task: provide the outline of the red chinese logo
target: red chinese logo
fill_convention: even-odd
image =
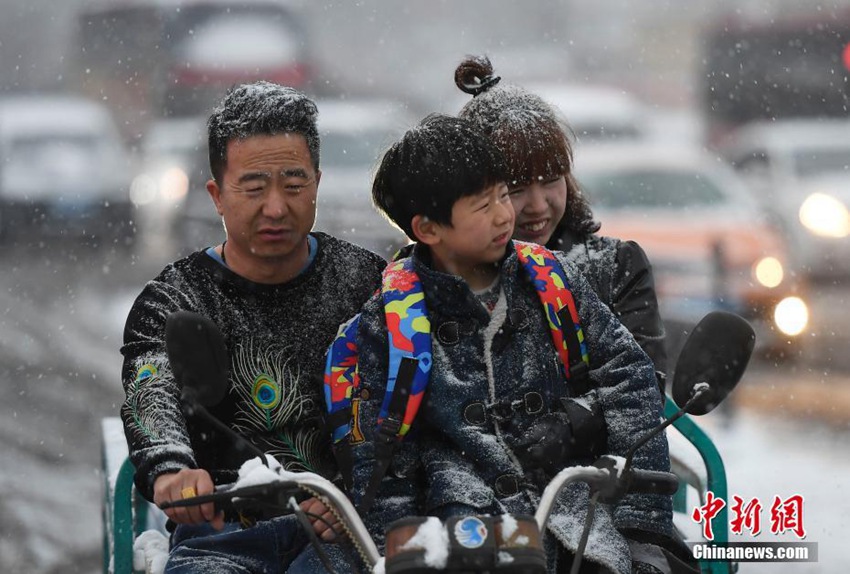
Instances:
[[[762,506],[757,497],[744,504],[744,499],[736,495],[733,498],[733,503],[730,509],[733,516],[730,522],[730,529],[733,534],[742,534],[744,529],[748,530],[752,536],[757,536],[761,530],[760,517]]]
[[[780,534],[789,531],[795,533],[798,538],[803,539],[806,535],[803,523],[803,497],[800,495],[794,495],[782,501],[779,496],[775,496],[770,510],[771,520],[771,532],[774,534]]]
[[[721,498],[717,498],[712,491],[707,491],[706,500],[705,504],[694,508],[692,515],[693,520],[698,523],[703,522],[703,536],[708,540],[713,540],[714,536],[711,521],[726,505],[725,501]]]
[[[803,508],[804,500],[802,495],[793,495],[783,500],[776,495],[770,508],[770,533],[777,535],[792,531],[800,540],[806,537],[803,519]],[[753,537],[761,533],[761,519],[762,505],[758,498],[746,500],[734,494],[730,508],[731,516],[729,523],[731,533],[741,535],[747,530]],[[694,522],[703,524],[703,535],[706,540],[715,540],[711,522],[727,504],[723,498],[716,497],[713,492],[707,491],[705,504],[694,508],[691,516]]]

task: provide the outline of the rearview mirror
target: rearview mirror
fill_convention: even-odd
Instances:
[[[673,383],[673,399],[677,405],[685,405],[693,395],[697,386],[703,384],[707,385],[708,389],[686,409],[690,415],[701,415],[710,412],[731,392],[743,376],[755,346],[755,334],[748,322],[737,315],[721,311],[714,311],[705,316],[691,332],[683,347],[676,365]]]
[[[228,355],[223,336],[219,328],[211,319],[193,312],[180,310],[172,313],[167,317],[165,333],[167,354],[176,381],[183,391],[184,398],[190,399],[205,407],[215,406],[223,400],[229,390]]]

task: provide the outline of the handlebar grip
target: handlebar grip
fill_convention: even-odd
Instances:
[[[632,469],[630,474],[632,474],[628,489],[629,493],[672,495],[677,491],[679,484],[679,480],[676,475],[668,472]]]

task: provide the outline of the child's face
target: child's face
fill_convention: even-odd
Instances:
[[[452,226],[440,226],[440,245],[443,258],[448,258],[461,267],[465,267],[498,262],[504,255],[506,246],[513,232],[515,215],[506,184],[500,183],[484,190],[478,194],[461,198],[452,206]]]

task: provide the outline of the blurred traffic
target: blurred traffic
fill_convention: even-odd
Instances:
[[[850,121],[847,109],[850,21],[846,12],[823,13],[798,7],[779,17],[760,17],[757,12],[718,8],[689,16],[670,7],[667,15],[692,32],[690,73],[697,77],[690,94],[671,78],[685,63],[652,77],[622,68],[579,45],[584,31],[573,27],[577,44],[543,47],[496,23],[488,33],[501,40],[482,42],[497,67],[560,109],[574,139],[576,172],[603,226],[602,233],[638,241],[647,251],[655,269],[662,309],[673,333],[681,333],[710,308],[732,309],[759,324],[761,345],[787,357],[805,354],[803,342],[817,331],[818,314],[812,305],[823,278],[842,285],[850,272]],[[397,62],[383,49],[359,58],[352,28],[340,25],[358,13],[355,8],[278,0],[79,1],[71,16],[66,76],[52,100],[27,94],[4,103],[0,134],[3,156],[0,232],[44,230],[135,250],[138,257],[163,261],[222,241],[225,231],[204,188],[209,175],[204,118],[231,84],[259,78],[291,84],[316,97],[322,138],[321,177],[316,227],[390,256],[407,238],[377,214],[370,203],[371,175],[386,145],[432,110],[456,113],[468,98],[451,89],[451,69],[465,55],[465,43],[453,38],[446,20],[414,2],[406,7],[384,6],[382,14],[438,23],[447,31],[414,61],[409,53]],[[578,13],[604,34],[609,23],[569,3],[540,11],[553,23]],[[384,43],[418,45],[416,39],[371,17],[357,24],[365,31],[374,24]],[[503,1],[498,6],[508,20],[522,11]],[[457,37],[485,38],[455,22]],[[335,41],[352,47],[351,57],[327,48]],[[620,37],[620,55],[628,54],[629,42]],[[635,17],[634,26],[651,21]]]
[[[105,99],[116,116],[123,134],[131,140],[139,136],[152,120],[207,113],[230,85],[258,78],[303,88],[308,80],[309,68],[302,17],[296,3],[279,0],[244,0],[238,3],[219,0],[136,0],[117,2],[110,0],[94,0],[78,4],[73,29],[68,87],[95,99]]]
[[[315,228],[326,230],[344,239],[371,249],[387,258],[408,242],[404,234],[374,209],[371,199],[371,177],[383,152],[402,135],[405,130],[415,125],[419,119],[400,102],[387,99],[320,99],[316,102],[319,109],[318,125],[321,139],[321,167],[322,173]]]
[[[631,141],[648,137],[648,108],[635,95],[612,86],[596,85],[559,84],[550,83],[531,83],[525,87],[559,109],[563,113],[571,131],[579,145],[617,141]]]
[[[682,342],[682,334],[708,312],[718,308],[734,312],[748,319],[756,329],[758,345],[764,350],[790,354],[808,326],[808,306],[803,287],[791,272],[788,248],[782,235],[764,215],[746,187],[728,167],[711,155],[698,148],[659,146],[646,142],[579,147],[576,172],[580,184],[591,199],[595,215],[603,223],[601,233],[636,241],[644,248],[653,266],[661,314],[667,324],[668,344],[674,352]]]
[[[850,146],[850,121],[830,119],[787,119],[768,122],[762,121],[746,125],[733,132],[720,147],[720,151],[747,180],[765,211],[771,214],[782,227],[792,246],[795,264],[800,271],[816,278],[846,278],[850,272]]]

